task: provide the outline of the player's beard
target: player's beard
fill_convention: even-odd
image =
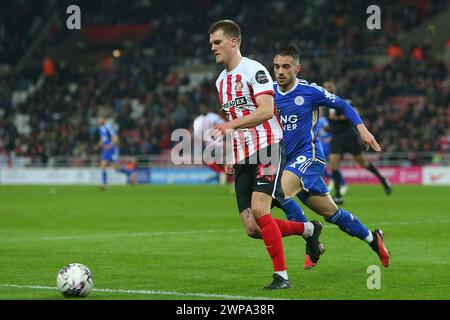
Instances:
[[[278,86],[280,87],[282,91],[286,91],[286,89],[290,86],[291,82],[289,82],[289,79],[285,77],[285,78],[282,79],[280,83],[280,79],[277,79]]]

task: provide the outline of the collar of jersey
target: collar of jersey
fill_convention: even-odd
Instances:
[[[292,88],[285,92],[281,92],[279,89],[279,87],[277,84],[277,90],[279,94],[284,96],[290,93],[295,90],[299,83],[299,79],[297,77],[295,85]]]
[[[236,70],[238,69],[238,68],[242,63],[246,57],[242,57],[241,60],[237,66],[232,69],[233,70],[227,71],[225,68],[225,70],[227,74],[231,73]]]

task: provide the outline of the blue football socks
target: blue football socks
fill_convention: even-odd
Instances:
[[[281,204],[282,208],[286,215],[286,218],[291,221],[302,222],[308,222],[307,218],[304,214],[302,209],[298,203],[292,198],[290,199],[285,199],[285,201]]]
[[[357,217],[346,211],[341,209],[337,209],[339,210],[329,218],[324,219],[328,222],[336,225],[343,231],[351,236],[356,237],[367,242],[371,234],[369,230]]]
[[[102,170],[102,179],[103,185],[107,185],[107,172],[106,170]]]

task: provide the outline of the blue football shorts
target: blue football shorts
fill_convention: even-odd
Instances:
[[[119,157],[119,151],[117,147],[114,147],[106,151],[105,149],[102,153],[102,155],[101,160],[105,160],[111,162],[109,163],[114,163],[118,161]]]
[[[303,190],[298,194],[299,199],[304,203],[306,203],[310,195],[325,195],[329,193],[327,186],[322,177],[326,168],[325,162],[316,158],[309,158],[303,155],[299,155],[296,157],[291,157],[287,163],[284,169],[289,171],[295,174],[300,179]]]

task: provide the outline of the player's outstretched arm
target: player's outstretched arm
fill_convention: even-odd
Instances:
[[[373,135],[369,131],[364,124],[358,113],[355,108],[354,108],[344,100],[336,96],[335,107],[343,111],[346,119],[353,123],[353,124],[357,129],[359,133],[361,139],[366,148],[367,152],[371,147],[375,151],[379,152],[381,149],[379,145]]]
[[[361,140],[365,146],[367,151],[371,148],[375,151],[379,152],[381,149],[379,145],[373,135],[367,129],[355,108],[348,103],[344,100],[337,96],[336,97],[333,103],[334,107],[343,111],[346,119],[353,123],[357,129],[360,135]]]
[[[330,93],[324,89],[320,87],[316,86],[316,97],[318,105],[321,105],[340,110],[344,113],[345,118],[351,122],[357,129],[360,135],[361,139],[367,150],[370,148],[378,152],[382,150],[374,137],[368,130],[365,126],[356,109],[347,102],[338,96]]]
[[[363,123],[361,123],[356,126],[360,135],[360,137],[367,150],[370,148],[374,149],[373,150],[378,152],[382,150],[378,143],[374,137],[368,130]]]

